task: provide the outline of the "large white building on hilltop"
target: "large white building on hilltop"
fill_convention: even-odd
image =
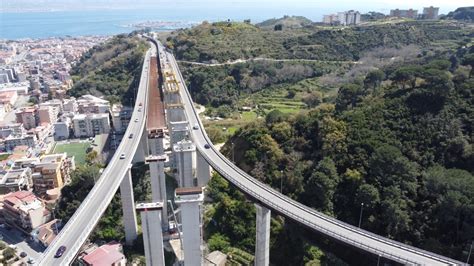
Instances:
[[[110,109],[110,106],[109,101],[90,95],[84,95],[75,100],[77,101],[78,109],[79,113],[83,114],[92,113],[109,113]]]
[[[85,137],[92,137],[99,134],[108,134],[110,131],[110,121],[108,113],[102,113],[98,114],[78,114],[74,116],[72,120],[73,124],[74,136],[78,138]]]

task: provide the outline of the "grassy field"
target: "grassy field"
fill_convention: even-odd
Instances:
[[[54,153],[61,153],[66,152],[68,156],[74,156],[75,158],[75,163],[78,164],[83,164],[85,163],[86,151],[90,145],[90,143],[88,142],[75,142],[77,143],[61,144],[57,144],[54,150]]]

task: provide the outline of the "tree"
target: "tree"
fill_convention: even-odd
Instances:
[[[90,152],[86,154],[86,162],[89,164],[91,164],[97,159],[98,155],[97,151],[95,150],[94,150],[90,151]]]
[[[318,210],[331,214],[333,213],[333,197],[337,186],[340,180],[336,170],[335,164],[331,158],[327,157],[320,161],[311,175],[307,182],[303,197],[308,205]]]
[[[364,81],[364,82],[366,85],[367,86],[372,86],[374,91],[378,87],[385,77],[385,73],[381,70],[377,69],[368,73]]]
[[[470,76],[471,77],[474,73],[474,53],[471,53],[467,55],[462,59],[462,65],[467,65],[471,67]]]
[[[3,252],[3,254],[4,258],[8,260],[14,257],[16,254],[15,250],[13,248],[7,247]]]
[[[228,237],[220,233],[215,233],[217,234],[214,234],[208,239],[207,244],[208,242],[209,251],[212,251],[210,252],[217,250],[225,252],[230,246],[230,242]]]
[[[413,89],[416,85],[416,79],[420,72],[420,67],[416,66],[404,66],[406,67],[401,67],[396,70],[391,76],[390,78],[397,84],[402,85],[402,88],[405,89],[406,85],[410,84]]]
[[[353,108],[356,107],[357,103],[361,100],[364,93],[360,85],[354,84],[345,84],[339,89],[338,94],[336,100],[336,110],[340,111],[345,110],[349,107]]]
[[[265,118],[267,124],[270,125],[274,123],[277,123],[285,121],[287,117],[284,113],[277,109],[275,109],[268,113]]]
[[[274,31],[282,31],[283,29],[283,25],[281,24],[276,24],[274,27]]]
[[[321,92],[315,91],[312,92],[304,96],[302,100],[309,108],[312,108],[320,104],[322,101],[323,96]]]

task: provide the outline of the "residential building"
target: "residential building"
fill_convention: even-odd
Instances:
[[[83,95],[77,99],[78,109],[79,113],[83,114],[94,113],[98,114],[99,113],[109,113],[110,109],[110,106],[109,101],[90,95]]]
[[[36,111],[35,108],[29,107],[25,107],[27,108],[22,108],[16,112],[16,122],[18,123],[22,123],[24,128],[28,130],[29,129],[36,127],[37,124],[36,119],[36,114],[35,116]]]
[[[66,112],[70,112],[74,113],[78,112],[78,106],[77,102],[75,98],[71,97],[71,98],[63,100],[63,111]]]
[[[71,119],[67,118],[66,118],[62,120],[64,121],[57,122],[53,124],[54,130],[54,139],[57,140],[63,140],[68,139],[70,135],[71,123]]]
[[[79,261],[78,259],[80,265],[91,266],[125,266],[127,261],[123,253],[122,246],[120,243],[114,242],[110,242],[94,249],[93,247],[90,252],[89,249],[79,256]]]
[[[31,234],[33,236],[33,240],[37,243],[41,244],[45,248],[49,246],[56,236],[62,225],[61,226],[61,221],[57,219],[54,219],[36,228]]]
[[[63,103],[61,100],[57,99],[52,99],[39,104],[39,106],[40,108],[45,107],[51,107],[56,109],[56,111],[55,112],[59,113],[58,114],[63,112],[64,108],[63,107]]]
[[[114,104],[116,105],[113,105],[111,110],[112,122],[113,127],[116,133],[124,133],[126,130],[130,121],[132,113],[133,113],[133,108],[131,107]]]
[[[46,155],[42,156],[39,162],[35,162],[34,165],[32,177],[34,189],[35,193],[44,193],[48,190],[56,188],[62,188],[65,182],[70,179],[70,174],[75,168],[74,158],[68,158],[66,152],[61,154],[56,154]]]
[[[2,205],[0,209],[0,222],[6,223],[13,226],[19,227],[24,230],[29,231],[38,227],[49,220],[50,214],[41,201],[30,191],[17,191],[4,196],[3,200],[1,201]]]
[[[417,19],[418,15],[418,11],[416,10],[411,9],[405,10],[395,9],[390,11],[390,16],[393,17],[406,18]]]
[[[0,84],[5,84],[10,82],[7,74],[3,73],[4,74],[0,74]]]
[[[360,19],[361,15],[360,12],[352,10],[351,10],[343,12],[339,12],[336,14],[325,15],[323,18],[323,23],[327,24],[336,25],[356,25],[360,24]]]
[[[435,7],[431,6],[429,7],[425,7],[423,8],[423,12],[422,19],[434,20],[438,19],[439,15],[438,17],[439,11],[439,7]]]
[[[38,110],[38,119],[39,123],[47,123],[52,124],[56,122],[58,117],[59,110],[57,107],[47,106],[40,106]]]
[[[5,150],[8,151],[12,151],[17,146],[23,146],[34,147],[37,141],[37,138],[35,134],[29,134],[13,135],[13,134],[8,136],[8,137],[4,139]]]
[[[18,94],[17,91],[0,91],[0,104],[5,105],[14,106],[18,98]]]
[[[4,124],[0,125],[0,138],[5,138],[12,134],[17,135],[22,134],[24,131],[24,129],[21,123],[13,123],[11,124]]]
[[[31,175],[32,173],[30,168],[24,168],[22,169],[13,169],[6,171],[0,173],[0,193],[1,195],[22,190],[30,190],[32,182]]]
[[[110,131],[110,121],[108,113],[101,113],[99,114],[79,114],[74,116],[72,120],[73,122],[73,128],[75,137],[81,138],[82,137],[92,137],[99,134],[108,134]]]

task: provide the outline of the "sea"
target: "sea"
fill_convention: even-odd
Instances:
[[[152,9],[125,9],[103,10],[59,11],[35,12],[0,12],[0,39],[15,40],[27,38],[38,39],[42,38],[55,37],[100,35],[112,35],[131,32],[136,29],[130,25],[147,21],[181,22],[176,25],[192,25],[206,20],[210,22],[227,20],[238,21],[249,19],[253,22],[260,22],[267,19],[281,17],[285,15],[300,15],[305,16],[315,21],[321,21],[323,13],[330,10],[304,8],[300,7],[286,8],[268,7],[256,8],[240,7],[213,9],[212,7],[176,8],[163,7]],[[174,30],[166,27],[160,30]]]

